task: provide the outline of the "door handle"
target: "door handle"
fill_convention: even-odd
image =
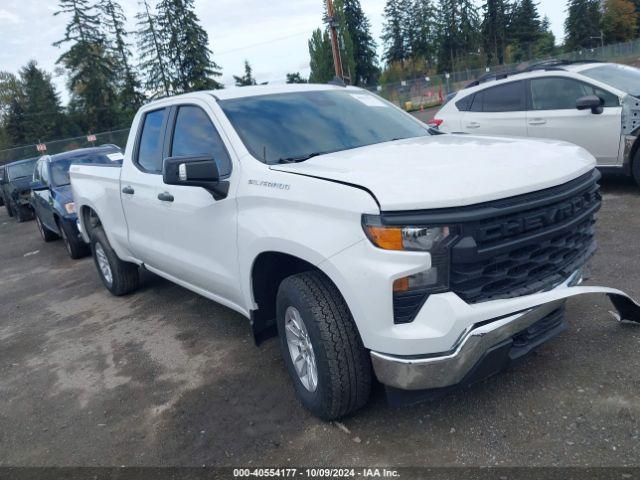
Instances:
[[[475,122],[471,122],[467,124],[467,128],[473,128],[471,129],[479,128],[481,125],[479,123]]]
[[[158,195],[158,199],[165,202],[172,202],[174,201],[174,197],[169,193],[168,192],[164,192],[159,194]]]
[[[131,186],[127,186],[123,188],[122,189],[122,193],[130,195],[132,195],[136,192],[134,190]]]
[[[528,121],[529,125],[544,125],[548,122],[544,119],[538,118]]]

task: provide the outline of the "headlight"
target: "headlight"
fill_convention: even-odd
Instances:
[[[71,214],[75,213],[75,203],[73,202],[69,202],[64,205],[64,207],[68,214]]]
[[[416,315],[430,294],[444,292],[449,289],[450,249],[458,236],[458,228],[454,226],[391,226],[383,225],[379,216],[364,215],[363,220],[363,228],[368,238],[376,247],[387,250],[422,252],[428,252],[431,256],[431,267],[421,272],[396,279],[392,284],[393,298],[394,323],[409,323],[413,321]]]

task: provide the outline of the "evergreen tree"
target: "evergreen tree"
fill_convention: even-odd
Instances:
[[[600,42],[596,39],[601,36],[600,21],[601,23],[600,0],[569,0],[568,9],[568,15],[565,21],[565,50],[570,51],[597,46]]]
[[[252,75],[252,69],[247,59],[244,63],[245,72],[243,76],[233,76],[235,81],[235,85],[240,87],[243,86],[250,86],[257,85],[256,81]]]
[[[541,58],[550,57],[554,55],[556,51],[555,42],[555,35],[552,33],[549,18],[545,16],[541,24],[540,35],[534,47],[534,58]]]
[[[406,10],[403,10],[403,0],[387,0],[383,13],[385,20],[383,27],[383,31],[382,38],[385,50],[384,51],[383,58],[387,63],[402,62],[408,57],[407,44],[405,36],[406,30],[405,24],[406,16]]]
[[[152,13],[148,0],[141,0],[143,10],[136,15],[138,30],[135,32],[138,40],[138,47],[140,55],[140,68],[145,78],[145,86],[148,91],[152,92],[152,96],[162,95],[169,96],[172,91],[168,67],[170,61],[165,43],[163,43],[158,19],[156,14]]]
[[[203,29],[194,10],[194,0],[161,0],[158,6],[158,16],[163,38],[167,39],[167,51],[171,62],[170,76],[172,88],[178,92],[187,92],[208,89],[222,88],[221,84],[213,78],[221,76],[220,68],[212,59],[212,52],[209,48],[209,41],[207,32]]]
[[[486,0],[483,6],[483,19],[481,27],[481,31],[484,43],[484,48],[487,55],[487,64],[505,64],[505,55],[508,39],[509,17],[509,4],[504,0]]]
[[[436,13],[432,0],[413,0],[409,9],[407,35],[407,45],[413,61],[421,60],[425,62],[425,69],[428,69],[432,64],[436,56],[437,50],[437,32],[435,27]]]
[[[75,107],[85,113],[87,129],[95,131],[105,130],[115,127],[117,122],[117,96],[116,91],[117,73],[117,63],[107,50],[106,41],[100,29],[100,20],[93,7],[89,5],[88,0],[59,0],[59,10],[54,15],[65,14],[70,16],[63,39],[54,43],[54,46],[70,43],[69,49],[60,56],[57,63],[63,65],[69,72],[68,86],[71,92],[71,100]]]
[[[57,138],[62,134],[63,114],[59,98],[51,79],[51,75],[38,68],[35,61],[30,61],[20,72],[20,79],[21,93],[18,98],[23,105],[22,109],[24,113],[24,135],[28,142],[45,141]]]
[[[440,0],[438,11],[439,11],[438,25],[439,31],[439,67],[441,71],[453,71],[457,69],[468,68],[472,56],[477,56],[480,45],[480,30],[481,24],[477,8],[472,0]]]
[[[286,83],[289,84],[299,84],[308,83],[307,79],[303,78],[299,72],[294,72],[296,73],[287,73],[286,76]]]
[[[311,70],[309,78],[309,83],[326,83],[333,79],[335,75],[331,44],[328,32],[318,28],[313,33],[308,43],[310,56],[310,66]]]
[[[377,65],[376,44],[370,32],[371,26],[361,7],[360,0],[344,0],[342,6],[346,26],[346,30],[353,45],[353,52],[352,54],[355,66],[352,80],[355,85],[365,85],[374,84],[379,72]]]
[[[534,47],[540,38],[541,30],[541,26],[539,14],[537,7],[533,0],[520,0],[514,7],[513,16],[510,27],[511,36],[516,48],[516,52],[514,56],[516,61],[528,60],[532,58],[534,53]]]
[[[605,0],[602,18],[602,28],[605,42],[610,43],[616,43],[629,41],[636,36],[638,28],[636,5],[632,2],[628,0]]]
[[[5,120],[4,129],[7,136],[13,146],[25,145],[27,142],[25,134],[25,127],[26,119],[23,106],[24,100],[21,96],[17,95],[10,100]]]
[[[100,0],[97,7],[102,19],[102,24],[106,31],[108,36],[112,38],[110,45],[113,57],[117,59],[118,69],[118,74],[121,84],[119,93],[121,109],[125,111],[132,112],[138,109],[144,100],[144,96],[140,91],[141,86],[133,67],[130,62],[131,53],[127,38],[128,33],[125,28],[126,18],[120,4],[115,0]]]

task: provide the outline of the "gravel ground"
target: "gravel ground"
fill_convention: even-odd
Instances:
[[[33,222],[18,224],[1,210],[0,224],[0,465],[46,466],[193,465],[237,466],[266,465],[367,465],[424,466],[481,465],[538,466],[568,465],[617,466],[640,465],[640,327],[613,322],[607,298],[583,297],[570,301],[566,315],[571,328],[518,366],[475,387],[420,406],[396,410],[387,405],[382,388],[376,389],[369,407],[339,425],[323,423],[304,411],[296,401],[274,339],[257,349],[253,344],[247,320],[231,311],[154,276],[146,276],[141,291],[125,298],[114,298],[101,286],[91,259],[69,260],[61,242],[42,243]],[[599,223],[600,250],[593,262],[591,283],[617,286],[640,298],[640,191],[626,179],[607,179],[604,183],[604,204]]]

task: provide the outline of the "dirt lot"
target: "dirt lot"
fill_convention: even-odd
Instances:
[[[432,403],[405,409],[390,409],[379,387],[366,410],[342,422],[350,432],[315,419],[297,405],[274,339],[259,349],[253,346],[247,321],[239,315],[154,276],[146,276],[142,290],[126,298],[112,298],[100,284],[91,259],[70,261],[61,243],[42,244],[33,222],[18,224],[0,211],[0,465],[239,465],[454,465],[640,465],[640,326],[616,324],[607,312],[611,309],[605,297],[572,299],[567,310],[570,329],[522,364],[467,391],[456,393]],[[600,251],[593,262],[591,283],[619,286],[640,298],[640,191],[627,180],[608,179],[605,183],[605,200],[599,226]]]

